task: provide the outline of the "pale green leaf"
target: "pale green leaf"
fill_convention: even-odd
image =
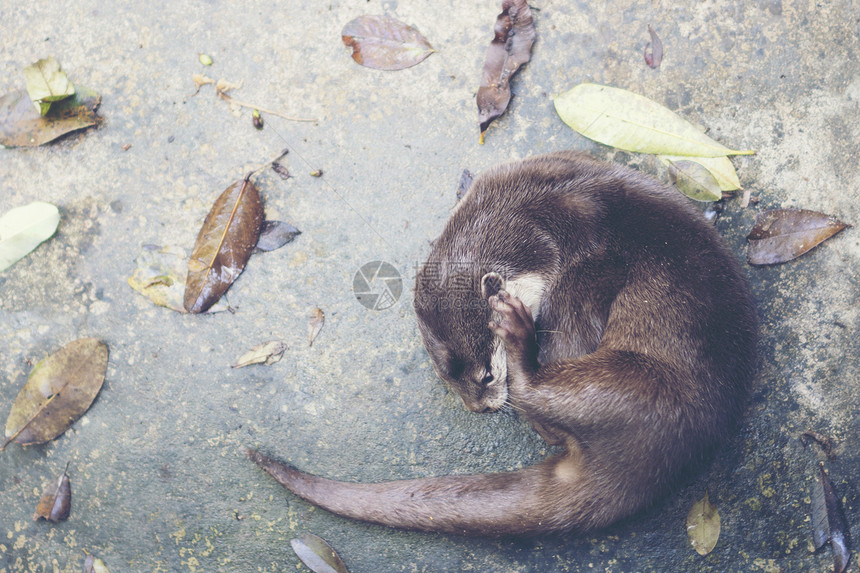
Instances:
[[[43,117],[50,107],[50,102],[59,101],[75,94],[75,88],[61,68],[56,59],[49,57],[38,61],[23,70],[25,78],[27,91],[30,98],[40,112]]]
[[[60,218],[58,209],[53,205],[41,202],[35,202],[28,205],[12,209],[0,218],[0,273],[35,249],[39,244],[52,236],[57,228]]]
[[[554,99],[556,111],[565,123],[581,134],[600,143],[628,151],[664,155],[675,155],[713,157],[755,153],[749,150],[732,150],[714,141],[689,122],[663,106],[645,97],[622,89],[586,83],[577,86]]]
[[[692,546],[700,555],[704,556],[711,552],[716,545],[720,534],[721,524],[720,516],[716,507],[710,503],[707,489],[704,497],[693,504],[687,516],[686,524],[688,537]]]
[[[722,199],[722,193],[717,181],[708,169],[696,162],[684,160],[669,163],[669,173],[673,183],[682,192],[689,197],[697,201],[712,202]]]
[[[676,162],[684,160],[696,162],[706,168],[713,175],[722,191],[733,191],[741,188],[739,179],[731,160],[727,157],[715,157],[717,158],[704,157],[669,155],[659,155],[659,159],[668,166],[672,162]]]

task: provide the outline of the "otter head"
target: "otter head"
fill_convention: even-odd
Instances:
[[[507,369],[505,347],[488,328],[492,313],[486,298],[497,293],[505,285],[502,277],[496,272],[475,275],[471,273],[435,273],[428,264],[419,272],[416,284],[414,304],[423,341],[438,375],[456,391],[468,409],[477,412],[495,411],[503,406],[507,398]]]

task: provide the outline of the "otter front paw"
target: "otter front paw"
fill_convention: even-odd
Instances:
[[[496,295],[489,297],[488,301],[492,309],[501,315],[500,322],[492,321],[488,324],[491,331],[504,342],[507,354],[509,366],[516,366],[528,371],[533,371],[537,369],[537,346],[534,322],[529,308],[525,306],[521,300],[504,290],[500,290]]]

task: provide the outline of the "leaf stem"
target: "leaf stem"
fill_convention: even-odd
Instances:
[[[290,121],[303,122],[317,122],[320,120],[311,118],[300,118],[286,115],[276,111],[266,109],[262,107],[252,104],[240,101],[230,96],[222,91],[217,91],[218,95],[224,100],[246,108],[255,109],[261,112],[276,116]]]

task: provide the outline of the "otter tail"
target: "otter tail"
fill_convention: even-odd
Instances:
[[[555,531],[574,530],[580,532],[600,528],[630,513],[631,507],[609,492],[600,495],[590,479],[586,478],[579,462],[564,454],[552,457],[539,464],[512,472],[479,475],[451,476],[367,484],[342,482],[312,476],[282,464],[252,449],[247,449],[245,454],[290,491],[312,503],[341,516],[399,528],[469,535],[529,535]]]

